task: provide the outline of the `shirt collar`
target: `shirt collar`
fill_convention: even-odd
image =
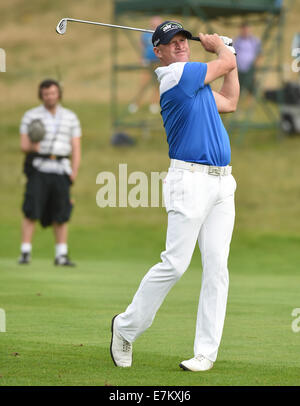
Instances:
[[[57,106],[56,110],[55,115],[52,115],[48,109],[44,106],[44,104],[41,105],[41,106],[44,112],[44,113],[49,114],[53,117],[55,118],[59,116],[61,112],[62,108],[61,104],[57,104]]]

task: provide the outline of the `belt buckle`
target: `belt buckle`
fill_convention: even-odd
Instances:
[[[222,169],[223,168],[219,167],[210,166],[208,170],[208,174],[212,175],[217,176],[221,175]]]
[[[191,172],[195,172],[196,168],[195,164],[193,163],[191,163],[190,166],[190,170]]]
[[[56,158],[56,156],[51,154],[49,158],[52,160],[55,160]]]

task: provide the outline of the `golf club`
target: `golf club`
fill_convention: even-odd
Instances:
[[[58,23],[56,28],[56,32],[61,35],[65,34],[67,29],[67,23],[68,21],[95,25],[109,27],[113,28],[117,28],[135,31],[143,32],[154,33],[154,30],[143,29],[132,27],[118,25],[108,24],[103,23],[84,20],[75,19],[71,18],[63,18]],[[232,39],[228,38],[229,37],[220,36],[225,44],[225,45],[232,46]],[[200,41],[199,37],[192,37],[191,40],[198,41]]]

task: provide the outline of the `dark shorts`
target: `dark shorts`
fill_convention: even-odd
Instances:
[[[70,200],[70,188],[71,182],[69,176],[45,173],[34,170],[27,178],[27,182],[25,192],[23,205],[22,209],[25,216],[26,217],[33,220],[39,220],[42,226],[46,227],[50,225],[54,222],[61,224],[66,222],[70,219],[72,208],[72,204]]]

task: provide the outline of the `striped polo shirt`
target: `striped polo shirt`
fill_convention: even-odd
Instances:
[[[46,132],[44,137],[40,143],[40,149],[39,153],[47,155],[68,156],[72,154],[72,147],[71,142],[73,137],[81,137],[81,128],[80,123],[75,113],[70,110],[58,105],[54,115],[47,110],[44,105],[41,105],[26,111],[21,121],[20,130],[20,134],[28,134],[28,127],[32,120],[39,119],[43,122]],[[47,173],[66,174],[70,175],[72,173],[70,159],[66,158],[59,160],[52,160],[48,158],[36,157],[33,161],[33,166],[39,171]]]

